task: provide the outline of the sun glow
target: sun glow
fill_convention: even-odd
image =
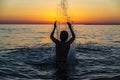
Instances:
[[[62,23],[65,22],[63,18],[64,17],[59,14],[59,9],[58,9],[60,4],[60,0],[29,0],[31,1],[25,0],[1,0],[0,3],[0,23],[34,23],[52,23],[56,20],[58,20],[62,22]],[[116,0],[69,0],[68,4],[68,13],[70,20],[76,23],[104,23],[102,22],[111,23],[120,23],[120,14],[119,16],[120,10],[120,1]]]

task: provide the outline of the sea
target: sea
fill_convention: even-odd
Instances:
[[[53,25],[49,25],[29,24],[0,24],[0,80],[91,80],[101,78],[110,78],[116,76],[120,76],[120,25],[73,25],[74,31],[76,35],[76,39],[74,43],[75,49],[74,47],[75,54],[74,52],[75,56],[76,63],[74,64],[59,64],[59,66],[54,63],[54,59],[52,59],[55,55],[54,48],[55,50],[55,45],[50,39],[50,35],[53,28]]]

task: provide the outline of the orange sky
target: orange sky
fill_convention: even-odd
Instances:
[[[60,15],[59,14],[59,8],[60,0],[0,0],[0,23],[52,23],[56,20],[61,19]],[[70,17],[71,21],[75,22],[76,23],[120,23],[120,0],[67,0],[69,1],[68,4],[68,13]]]

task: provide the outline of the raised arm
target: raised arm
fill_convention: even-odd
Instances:
[[[70,44],[75,40],[75,34],[71,26],[72,26],[71,23],[67,22],[68,25],[71,33],[72,34],[72,38],[67,42]]]
[[[55,21],[53,30],[50,36],[51,40],[56,43],[59,41],[54,37],[55,30],[57,26],[56,25],[57,21]]]

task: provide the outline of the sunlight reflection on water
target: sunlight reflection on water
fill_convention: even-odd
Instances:
[[[119,64],[120,58],[120,54],[119,56],[120,48],[120,26],[118,25],[74,25],[74,29],[76,34],[76,46],[75,51],[76,49],[76,55],[75,57],[77,61],[77,65],[69,65],[71,66],[66,65],[62,65],[62,67],[56,69],[54,62],[53,65],[51,64],[53,61],[54,53],[50,51],[53,49],[53,44],[49,37],[53,27],[53,25],[9,25],[5,24],[7,25],[0,25],[0,75],[0,79],[8,79],[6,80],[13,79],[17,80],[22,79],[45,79],[52,80],[55,78],[63,77],[68,78],[72,80],[88,80],[96,78],[106,77],[110,77],[115,76],[120,74],[120,62]],[[50,63],[48,64],[42,64],[44,63]],[[61,74],[65,74],[63,75],[61,77]]]
[[[7,25],[0,25],[0,42],[2,47],[5,48],[14,48],[24,46],[33,46],[37,44],[40,44],[51,43],[51,41],[49,37],[50,35],[51,30],[52,32],[53,25],[9,25],[5,24]],[[89,42],[94,43],[98,43],[103,45],[106,44],[108,45],[109,44],[117,46],[120,46],[120,26],[118,25],[74,25],[74,28],[77,36],[76,41],[78,43],[87,43]]]

